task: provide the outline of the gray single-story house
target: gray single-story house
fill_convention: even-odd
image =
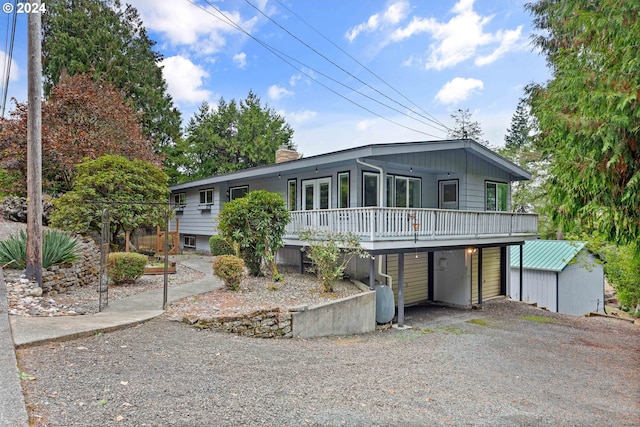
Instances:
[[[578,316],[598,311],[603,311],[604,291],[604,276],[603,267],[585,247],[584,242],[557,240],[530,240],[522,246],[522,262],[521,264],[519,247],[511,248],[511,298],[534,303],[553,312]]]
[[[249,191],[261,189],[281,194],[293,217],[286,229],[285,246],[278,254],[279,262],[303,266],[302,248],[307,244],[299,238],[299,233],[307,229],[354,233],[374,259],[360,259],[350,264],[348,273],[353,277],[364,280],[373,288],[376,283],[388,284],[393,290],[398,310],[398,322],[402,325],[405,305],[434,301],[465,306],[481,304],[484,299],[508,295],[509,265],[509,247],[537,237],[538,220],[536,215],[511,212],[511,182],[531,179],[528,172],[475,141],[466,139],[403,143],[374,144],[303,158],[293,150],[281,149],[276,153],[276,163],[192,181],[171,186],[171,199],[176,209],[175,220],[179,221],[180,248],[209,252],[208,238],[217,233],[217,217],[226,202],[242,196]]]

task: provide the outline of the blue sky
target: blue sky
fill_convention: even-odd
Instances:
[[[220,98],[241,100],[252,90],[265,103],[285,117],[294,130],[294,142],[305,156],[373,143],[446,139],[446,131],[438,122],[450,127],[455,124],[450,115],[460,109],[469,109],[492,145],[501,145],[518,101],[528,83],[545,81],[550,77],[544,58],[531,48],[531,18],[524,8],[524,1],[474,0],[208,0],[130,0],[140,13],[149,35],[164,58],[161,64],[170,92],[186,123],[203,100],[215,106]],[[26,15],[19,15],[8,98],[26,101]],[[288,64],[263,46],[279,52]],[[5,35],[6,22],[0,22],[0,32]],[[226,18],[238,25],[244,32],[228,24]],[[4,63],[4,52],[0,52],[0,63]],[[7,111],[14,107],[8,101]]]

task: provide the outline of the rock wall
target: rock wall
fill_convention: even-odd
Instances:
[[[183,321],[198,328],[205,329],[213,329],[224,332],[232,333],[240,335],[261,338],[292,338],[292,317],[291,313],[276,308],[255,311],[247,314],[222,316],[212,316],[208,318],[198,318],[187,316],[184,317]]]
[[[64,293],[75,287],[94,286],[97,288],[99,280],[100,264],[100,253],[98,245],[89,237],[77,236],[80,246],[80,251],[82,258],[74,262],[70,265],[59,265],[53,266],[43,272],[42,281],[43,279],[42,290],[50,295],[54,295],[57,293]]]
[[[16,222],[25,223],[27,222],[27,198],[10,196],[5,198],[0,206],[0,212],[5,220]],[[42,225],[48,225],[50,215],[52,211],[53,207],[51,202],[51,198],[46,197],[43,201]]]

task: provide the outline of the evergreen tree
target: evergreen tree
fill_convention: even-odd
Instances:
[[[448,132],[448,138],[453,139],[472,139],[481,144],[488,147],[490,143],[484,138],[484,134],[478,121],[472,121],[472,115],[468,109],[464,110],[460,109],[457,112],[451,115],[455,122],[455,127]]]
[[[539,124],[540,132],[535,140],[537,148],[549,159],[549,212],[554,222],[566,231],[579,231],[602,238],[617,244],[637,243],[640,239],[640,147],[638,139],[640,132],[640,104],[637,99],[640,88],[640,62],[637,57],[640,43],[640,23],[637,0],[571,0],[567,1],[541,0],[526,6],[534,16],[534,25],[540,31],[534,42],[546,55],[554,76],[546,84],[529,87],[532,111]],[[640,258],[640,245],[637,245],[639,262]]]
[[[275,162],[275,153],[280,146],[295,149],[292,143],[293,130],[284,119],[266,105],[262,106],[259,97],[250,91],[247,97],[238,104],[234,99],[228,102],[221,98],[216,109],[212,109],[206,102],[202,103],[199,109],[190,120],[185,133],[185,138],[178,148],[180,154],[175,159],[184,179],[195,179],[257,166],[267,165]]]
[[[531,116],[526,97],[519,100],[519,101],[511,121],[511,124],[505,136],[505,147],[495,148],[497,153],[518,165],[532,174],[532,179],[528,181],[519,181],[512,183],[512,208],[513,212],[530,213],[535,213],[539,215],[539,233],[545,238],[551,238],[555,232],[549,218],[545,214],[544,207],[547,203],[546,192],[544,188],[546,177],[545,168],[546,164],[539,151],[535,149],[533,142],[537,129],[535,118]]]

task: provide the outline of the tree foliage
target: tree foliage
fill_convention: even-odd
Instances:
[[[104,80],[118,89],[131,104],[134,110],[143,112],[138,118],[147,137],[153,141],[159,153],[166,153],[173,143],[179,139],[181,119],[180,115],[167,91],[167,86],[160,67],[161,55],[153,50],[155,42],[149,39],[136,9],[130,5],[122,6],[119,0],[52,0],[47,3],[47,13],[43,15],[43,38],[42,47],[45,96],[49,95],[65,73],[72,75],[91,73],[96,80]]]
[[[279,194],[268,192],[264,190],[256,190],[248,193],[243,197],[226,203],[219,215],[218,231],[222,237],[239,244],[241,254],[252,275],[256,276],[261,275],[261,265],[263,260],[267,262],[273,279],[279,282],[280,276],[277,271],[275,256],[279,248],[284,245],[283,238],[286,226],[290,220],[290,214],[286,207],[286,203]]]
[[[137,115],[123,100],[120,94],[114,87],[107,83],[94,82],[90,75],[63,76],[56,86],[52,88],[49,99],[42,104],[42,165],[44,190],[52,194],[69,191],[73,187],[77,164],[86,158],[95,159],[106,154],[113,154],[148,161],[160,166],[161,161],[154,151],[151,143],[144,135],[137,121]],[[0,166],[13,178],[0,181],[13,184],[9,192],[22,195],[26,186],[27,104],[19,103],[11,113],[10,118],[1,120],[0,141]]]
[[[117,236],[124,231],[132,231],[141,226],[163,225],[167,206],[147,203],[168,203],[169,190],[167,185],[168,177],[160,168],[148,162],[136,159],[130,160],[122,156],[106,155],[94,160],[87,160],[76,166],[78,171],[73,190],[68,192],[53,202],[54,208],[50,221],[52,226],[65,230],[82,233],[92,230],[96,231],[101,229],[102,210],[108,207],[110,214],[110,224],[113,242],[117,240]]]
[[[546,170],[546,163],[540,152],[534,145],[534,139],[538,132],[536,119],[531,115],[527,97],[519,100],[519,101],[504,139],[505,146],[494,149],[497,153],[528,171],[532,174],[532,179],[528,181],[520,181],[512,183],[512,211],[523,213],[535,213],[539,215],[539,232],[545,239],[553,236],[555,231],[548,217],[545,213],[545,207],[547,203],[545,181],[547,177]]]
[[[450,116],[455,120],[455,127],[448,131],[448,138],[453,139],[472,139],[481,144],[488,147],[490,142],[485,139],[480,123],[477,121],[472,121],[472,115],[468,109],[464,110],[460,109]]]
[[[227,102],[221,97],[216,108],[212,109],[208,103],[203,102],[188,124],[184,141],[179,145],[178,154],[174,159],[185,180],[190,180],[252,167],[275,163],[275,152],[281,145],[294,150],[292,142],[293,130],[280,115],[266,105],[262,107],[260,98],[250,91],[247,98],[238,103],[234,100]]]
[[[638,46],[640,42],[640,25],[637,0],[573,0],[567,1],[542,0],[526,5],[534,17],[534,24],[539,32],[534,42],[545,54],[554,75],[545,85],[532,86],[529,91],[533,113],[539,124],[540,132],[536,140],[537,147],[549,160],[549,207],[552,220],[564,229],[599,236],[618,245],[640,241],[640,148],[638,142],[640,127],[640,62],[638,58]]]

